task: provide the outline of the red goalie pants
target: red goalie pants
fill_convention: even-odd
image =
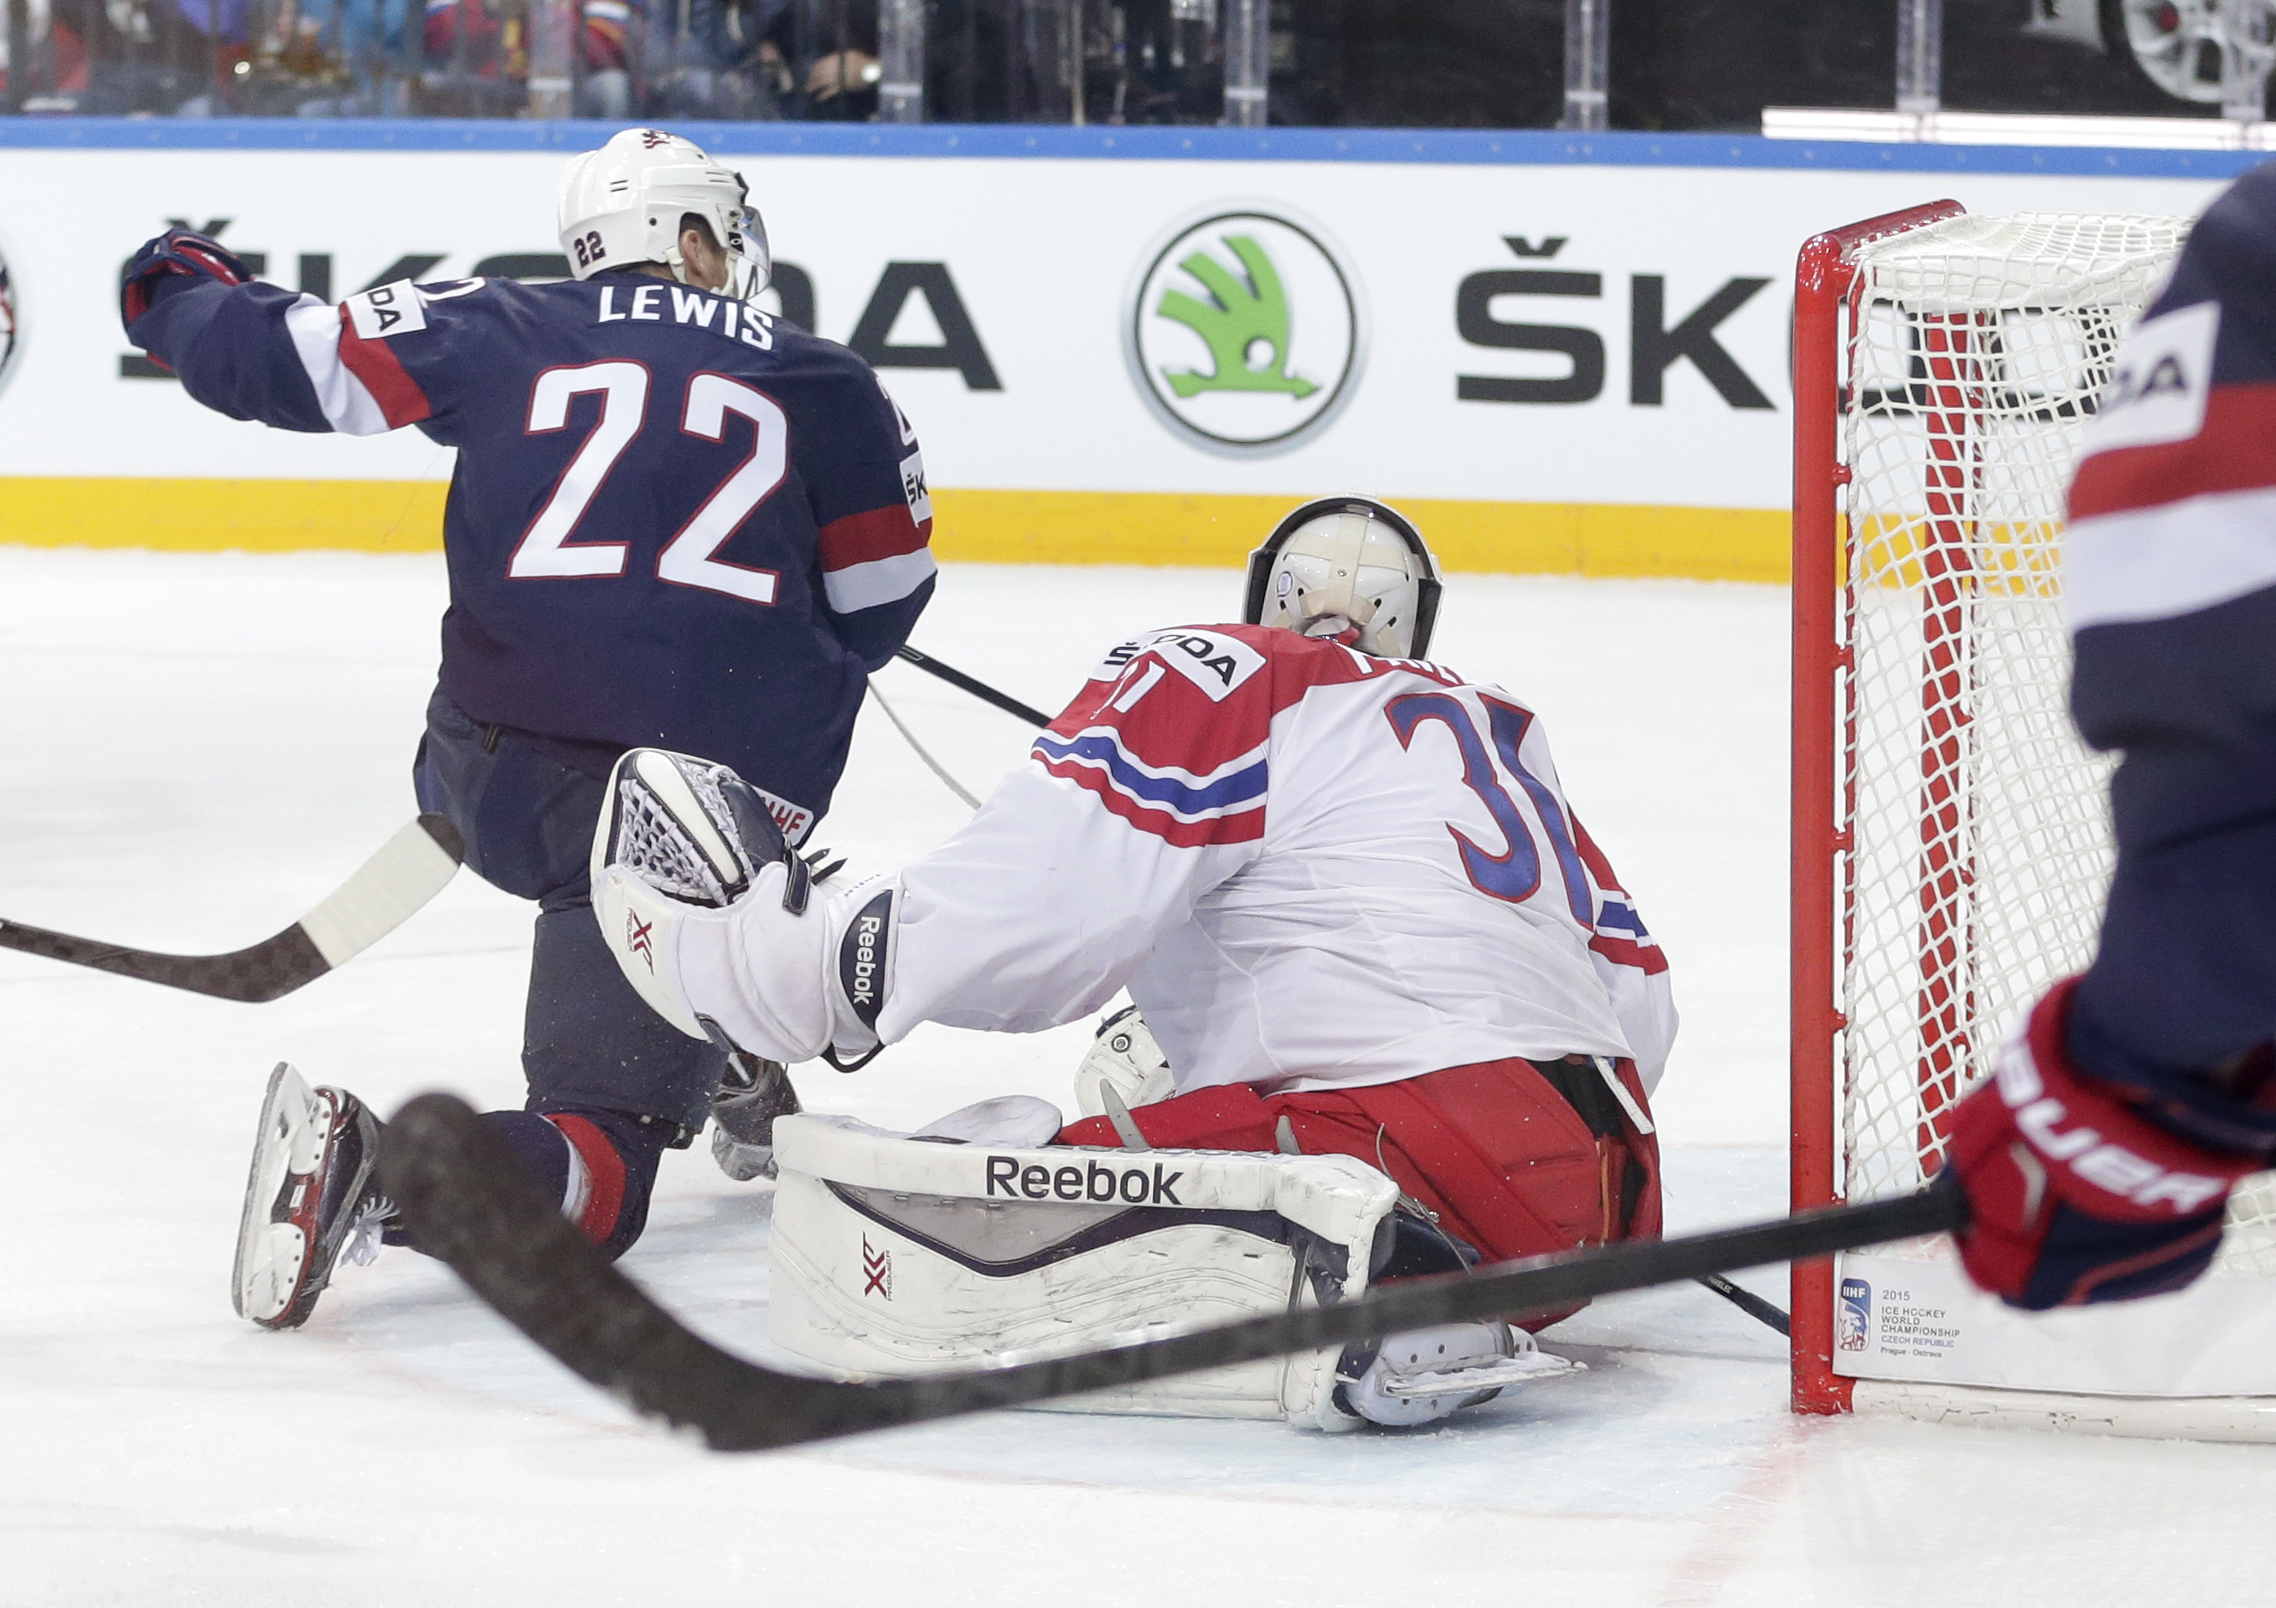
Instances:
[[[1245,1083],[1209,1088],[1137,1108],[1131,1117],[1147,1143],[1164,1148],[1276,1151],[1278,1119],[1286,1117],[1304,1154],[1348,1153],[1386,1170],[1403,1192],[1437,1215],[1440,1227],[1477,1249],[1487,1263],[1627,1239],[1659,1237],[1661,1222],[1659,1162],[1655,1137],[1641,1132],[1592,1062],[1573,1057],[1539,1063],[1516,1058],[1456,1067],[1389,1084],[1265,1095]],[[1068,1125],[1058,1137],[1062,1144],[1113,1147],[1121,1143],[1108,1119],[1099,1116]],[[1646,1111],[1645,1096],[1631,1062],[1621,1060],[1616,1071],[1637,1111]]]

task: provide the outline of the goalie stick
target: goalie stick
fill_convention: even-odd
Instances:
[[[459,833],[440,815],[423,814],[400,830],[339,888],[286,930],[242,950],[216,955],[173,955],[64,934],[0,918],[0,946],[183,990],[246,1003],[265,1003],[298,989],[359,954],[431,900],[449,882],[464,855]]]
[[[1222,1326],[1067,1356],[915,1378],[844,1383],[783,1373],[737,1358],[691,1332],[628,1280],[533,1185],[505,1142],[454,1096],[428,1093],[407,1103],[385,1129],[381,1161],[382,1180],[421,1249],[445,1259],[483,1300],[564,1365],[642,1413],[697,1430],[714,1451],[765,1450],[1120,1386],[1450,1322],[1554,1309],[1597,1296],[1956,1229],[1965,1219],[1958,1193],[1940,1189],[1677,1240],[1629,1243],[1383,1287],[1342,1305],[1292,1309]]]

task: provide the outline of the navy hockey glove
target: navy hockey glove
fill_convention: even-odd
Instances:
[[[122,271],[120,298],[122,324],[129,330],[153,306],[160,286],[176,276],[209,279],[229,286],[245,283],[253,277],[243,262],[214,240],[181,226],[145,243]]]
[[[2023,1029],[1997,1052],[1994,1075],[1958,1104],[1940,1186],[1963,1191],[1971,1218],[1957,1238],[1965,1268],[1976,1284],[2025,1310],[2138,1297],[2182,1288],[2206,1270],[2218,1248],[2227,1198],[2238,1179],[2269,1164],[2266,1152],[2214,1148],[2164,1127],[2112,1085],[2079,1072],[2065,1047],[2065,1029],[2078,979],[2061,982],[2034,1007]]]

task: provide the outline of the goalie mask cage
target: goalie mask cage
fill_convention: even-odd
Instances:
[[[1795,302],[1794,661],[1792,847],[1792,1205],[1802,1209],[1917,1190],[1940,1166],[1951,1110],[2029,1001],[2089,958],[2111,869],[2105,761],[2082,746],[2067,713],[2070,647],[2059,604],[2061,517],[2080,438],[2118,347],[2180,247],[2186,219],[2112,216],[1974,216],[1941,201],[1813,237],[1800,253]],[[1884,1407],[1924,1416],[2148,1433],[2276,1437],[2275,1384],[2202,1388],[2203,1371],[2156,1375],[2159,1345],[2124,1326],[2172,1302],[2150,1302],[2110,1330],[2135,1355],[2107,1381],[2038,1386],[2031,1361],[1982,1363],[2038,1344],[2017,1319],[1966,1288],[1942,1243],[1795,1267],[1792,1316],[1794,1408],[1810,1413]],[[2265,1173],[2239,1193],[2211,1299],[2265,1296],[2275,1326],[2276,1208]],[[1883,1318],[1909,1337],[1901,1346],[1873,1337]]]

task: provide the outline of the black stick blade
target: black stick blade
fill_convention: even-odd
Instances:
[[[175,955],[73,936],[22,923],[0,920],[0,946],[152,983],[244,1003],[264,1003],[298,989],[367,948],[432,899],[451,878],[463,858],[463,846],[456,830],[442,816],[427,814],[404,827],[336,891],[288,929],[245,949],[214,955]]]
[[[1955,1229],[1965,1213],[1957,1192],[1938,1190],[1675,1241],[1626,1244],[1387,1287],[1340,1306],[1293,1309],[1181,1335],[1140,1334],[1106,1349],[1009,1366],[878,1382],[838,1383],[783,1374],[737,1359],[687,1330],[608,1263],[537,1188],[517,1158],[462,1101],[428,1094],[408,1103],[387,1128],[381,1162],[386,1185],[420,1246],[446,1260],[484,1300],[572,1371],[646,1413],[698,1429],[716,1450],[760,1450],[1136,1383],[1452,1321],[1554,1310],[1586,1298]]]
[[[156,952],[68,935],[17,922],[0,920],[0,946],[152,983],[245,1003],[264,1003],[290,992],[331,968],[321,952],[299,925],[243,950],[220,955],[186,956]]]

